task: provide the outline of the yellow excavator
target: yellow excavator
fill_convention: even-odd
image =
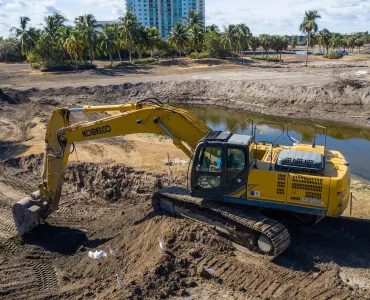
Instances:
[[[87,106],[79,108],[66,108],[56,109],[49,120],[45,139],[46,149],[42,178],[39,190],[13,205],[12,212],[18,231],[21,236],[39,224],[58,208],[67,163],[75,142],[79,142],[136,133],[151,133],[169,136],[175,145],[186,153],[190,159],[188,187],[169,187],[156,192],[152,198],[153,209],[177,216],[182,216],[211,225],[237,243],[250,249],[254,254],[273,259],[289,247],[291,240],[289,232],[280,216],[292,216],[306,223],[314,223],[326,216],[340,216],[345,210],[350,199],[350,187],[349,164],[340,152],[326,149],[326,128],[324,145],[316,145],[317,129],[322,126],[309,124],[315,128],[312,144],[302,144],[289,135],[289,129],[293,125],[271,124],[281,128],[281,134],[272,141],[258,141],[256,137],[262,123],[252,124],[252,131],[250,135],[235,134],[229,131],[214,131],[201,121],[185,110],[165,104],[156,99],[146,99],[135,103],[122,105],[100,106]],[[76,112],[91,113],[109,113],[109,116],[90,122],[81,122],[70,125],[70,115]],[[276,144],[277,139],[286,132],[292,143],[289,147]]]

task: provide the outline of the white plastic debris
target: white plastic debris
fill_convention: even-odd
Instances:
[[[356,74],[356,75],[360,76],[361,75],[365,75],[369,73],[370,72],[363,70],[359,70],[361,71],[357,71]]]
[[[109,246],[108,247],[109,251],[112,256],[115,256],[115,253],[113,249]]]
[[[165,250],[165,245],[163,241],[158,237],[159,245],[162,250]]]
[[[90,251],[88,252],[88,256],[93,259],[98,259],[104,257],[108,256],[107,255],[107,253],[103,250],[97,251],[97,250],[94,252]]]
[[[204,267],[205,271],[209,273],[210,275],[214,277],[215,275],[215,271],[212,269]]]
[[[117,282],[121,289],[123,286],[123,281],[120,279],[118,274],[116,274],[117,280]]]

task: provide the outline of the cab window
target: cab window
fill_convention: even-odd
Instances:
[[[232,148],[228,148],[227,163],[227,170],[226,181],[230,181],[235,177],[245,168],[246,158],[246,154],[245,149],[235,148],[230,147]]]
[[[200,173],[198,177],[197,183],[200,188],[207,189],[212,188],[216,188],[220,187],[221,183],[221,177],[223,164],[222,153],[222,147],[205,147],[199,152],[199,156],[197,160],[196,171]]]

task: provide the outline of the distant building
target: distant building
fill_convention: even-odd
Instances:
[[[136,15],[139,22],[144,26],[157,28],[162,38],[167,38],[172,27],[178,22],[185,24],[187,21],[183,19],[187,17],[190,10],[194,10],[201,14],[203,25],[205,20],[205,0],[126,0],[126,6],[127,10]]]

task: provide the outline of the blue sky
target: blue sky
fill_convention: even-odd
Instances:
[[[206,0],[206,24],[214,23],[222,27],[230,23],[246,23],[250,28],[253,34],[257,35],[262,33],[279,34],[298,34],[298,27],[305,10],[317,9],[322,16],[319,22],[320,29],[325,27],[334,32],[353,32],[370,30],[370,0],[257,0]],[[52,0],[48,1],[38,0],[0,0],[0,35],[7,37],[9,27],[18,25],[20,16],[25,15],[30,16],[33,26],[38,26],[46,15],[56,12],[62,13],[71,21],[78,15],[85,13],[93,13],[100,21],[115,20],[125,12],[125,0]]]

